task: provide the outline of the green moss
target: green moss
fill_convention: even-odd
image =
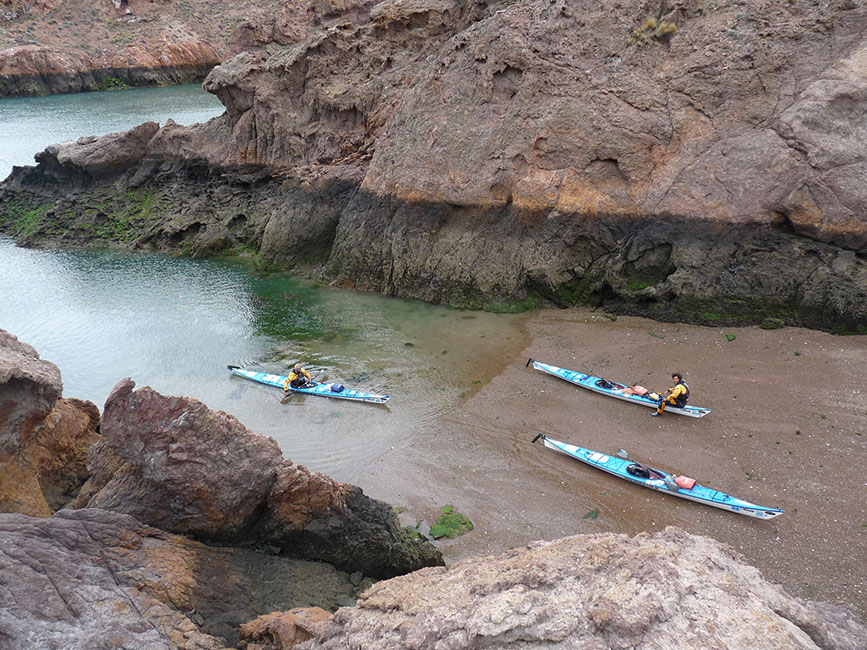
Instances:
[[[124,81],[118,78],[112,77],[108,77],[110,78],[105,78],[99,83],[98,88],[100,90],[113,90],[128,89],[129,87]]]
[[[9,202],[0,214],[0,228],[16,236],[29,235],[36,231],[43,224],[45,216],[51,207],[51,204],[43,204],[32,206],[20,206],[14,202]]]
[[[457,536],[467,533],[473,529],[473,525],[470,520],[455,510],[453,506],[449,505],[445,505],[441,509],[443,513],[437,520],[434,526],[432,526],[430,532],[431,536],[437,539],[445,537],[451,539]]]
[[[783,319],[771,317],[768,317],[763,319],[760,325],[762,329],[770,330],[777,329],[784,327],[785,323]]]

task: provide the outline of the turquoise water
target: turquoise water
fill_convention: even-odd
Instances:
[[[203,91],[200,83],[162,88],[145,88],[115,91],[81,93],[28,98],[14,98],[0,99],[0,180],[5,179],[15,165],[34,165],[34,155],[52,144],[90,135],[98,135],[127,130],[147,121],[156,121],[163,125],[170,118],[180,124],[187,125],[205,121],[222,113],[225,109],[216,97]]]
[[[152,253],[36,250],[17,247],[11,240],[0,238],[0,327],[36,348],[41,357],[60,366],[65,396],[91,400],[101,409],[115,382],[129,376],[141,387],[147,385],[164,394],[193,396],[214,409],[229,412],[255,432],[276,438],[287,458],[351,483],[359,467],[395,446],[413,443],[414,435],[453,406],[483,378],[492,358],[502,353],[504,336],[518,338],[516,317],[454,310],[444,307],[312,285],[284,274],[261,274],[239,262],[166,257]],[[232,364],[284,374],[299,359],[320,380],[333,380],[368,392],[393,395],[387,406],[360,404],[296,394],[281,404],[282,391],[231,376],[225,366]]]

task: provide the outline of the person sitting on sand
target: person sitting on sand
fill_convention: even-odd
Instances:
[[[687,385],[684,381],[680,372],[676,372],[672,374],[672,378],[675,382],[674,386],[667,390],[660,400],[657,411],[651,414],[654,418],[661,416],[667,404],[670,404],[679,408],[683,408],[687,403],[689,395],[689,389]]]
[[[284,394],[288,395],[290,391],[290,386],[293,388],[303,388],[308,382],[312,380],[311,375],[302,367],[300,363],[296,363],[293,369],[289,374],[284,384]]]

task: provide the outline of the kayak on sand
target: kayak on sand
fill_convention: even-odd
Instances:
[[[784,513],[781,509],[761,506],[745,501],[699,484],[693,479],[680,475],[675,475],[646,466],[631,459],[624,450],[618,450],[618,457],[613,457],[588,449],[556,440],[539,433],[532,442],[542,439],[546,447],[559,452],[625,480],[650,489],[732,512],[760,519],[770,519]]]
[[[338,383],[320,383],[313,381],[308,381],[304,387],[296,388],[290,386],[289,390],[294,393],[299,393],[360,402],[384,404],[391,398],[387,395],[377,395],[365,393],[361,391],[347,388]],[[228,368],[232,374],[267,385],[283,389],[287,378],[286,376],[243,369],[237,366],[229,365]]]
[[[581,387],[598,393],[644,406],[653,408],[657,408],[659,401],[658,396],[654,398],[655,393],[651,393],[641,386],[631,386],[609,381],[603,378],[570,370],[539,362],[531,358],[527,362],[527,367],[532,363],[534,369],[553,375]],[[665,408],[665,413],[672,413],[695,418],[700,418],[710,413],[712,409],[688,405],[681,407],[670,405]]]

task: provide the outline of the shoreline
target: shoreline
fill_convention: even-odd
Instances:
[[[867,617],[867,578],[863,569],[867,514],[867,488],[861,470],[867,463],[867,390],[860,390],[861,370],[867,366],[867,336],[840,336],[798,328],[763,330],[756,327],[720,328],[657,322],[637,317],[605,318],[601,312],[574,309],[533,312],[524,319],[525,340],[503,342],[503,371],[492,358],[489,379],[454,411],[426,426],[415,439],[385,455],[365,470],[358,483],[371,496],[405,508],[405,522],[434,521],[447,503],[472,520],[476,529],[461,537],[436,543],[449,563],[471,556],[501,552],[537,540],[600,532],[634,534],[659,531],[670,525],[729,544],[770,580],[781,583],[793,596],[845,604]],[[609,454],[622,446],[636,459],[695,478],[698,482],[761,505],[782,507],[786,513],[768,522],[662,495],[624,482],[530,442],[539,432]],[[583,372],[585,363],[597,375],[663,392],[673,371],[683,371],[691,389],[691,403],[714,409],[706,418],[649,417],[651,410],[603,397],[523,366],[528,357]]]

